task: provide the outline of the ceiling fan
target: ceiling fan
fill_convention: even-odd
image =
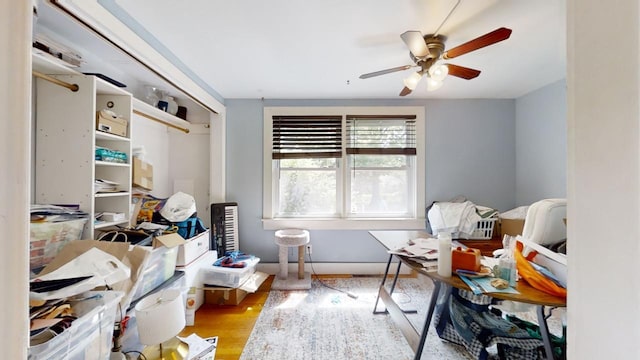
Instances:
[[[469,80],[478,76],[482,71],[465,67],[442,62],[508,39],[513,31],[504,26],[449,50],[445,50],[445,37],[437,33],[424,35],[419,31],[407,31],[401,34],[401,38],[410,51],[410,57],[414,63],[364,74],[358,78],[365,79],[416,67],[420,69],[404,80],[404,86],[399,95],[405,96],[411,93],[423,77],[427,76],[427,90],[431,91],[441,87],[443,78],[450,75]]]

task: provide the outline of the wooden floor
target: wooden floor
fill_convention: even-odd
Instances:
[[[203,304],[196,313],[194,326],[188,326],[181,332],[180,336],[186,336],[195,333],[203,338],[218,336],[218,344],[215,360],[230,360],[239,359],[243,349],[250,335],[256,321],[268,296],[274,276],[269,276],[255,293],[249,293],[237,306],[227,305],[223,305]]]

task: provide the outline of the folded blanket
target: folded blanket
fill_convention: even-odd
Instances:
[[[494,217],[498,217],[498,211],[495,209],[478,205],[476,205],[476,211],[479,216],[484,219],[486,219]]]

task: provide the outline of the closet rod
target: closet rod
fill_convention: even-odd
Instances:
[[[58,79],[39,72],[37,71],[32,71],[33,76],[46,80],[58,85],[65,87],[74,92],[76,92],[79,90],[79,86],[76,84],[71,84]]]
[[[190,131],[189,129],[181,127],[178,126],[163,120],[157,118],[142,112],[134,109],[133,112],[134,113],[142,116],[154,121],[159,122],[167,126],[177,129],[186,133],[189,133]]]

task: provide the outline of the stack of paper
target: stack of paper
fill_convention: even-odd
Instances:
[[[70,205],[60,206],[48,204],[31,204],[30,211],[32,222],[58,222],[78,219],[87,218],[89,213],[79,210],[79,205]]]
[[[405,245],[399,248],[387,251],[391,254],[394,254],[412,258],[412,260],[422,264],[428,270],[437,270],[438,248],[438,239],[434,238],[417,238],[412,240],[411,240]]]
[[[119,183],[113,181],[102,179],[96,179],[94,183],[94,189],[95,193],[116,192],[118,192]]]

